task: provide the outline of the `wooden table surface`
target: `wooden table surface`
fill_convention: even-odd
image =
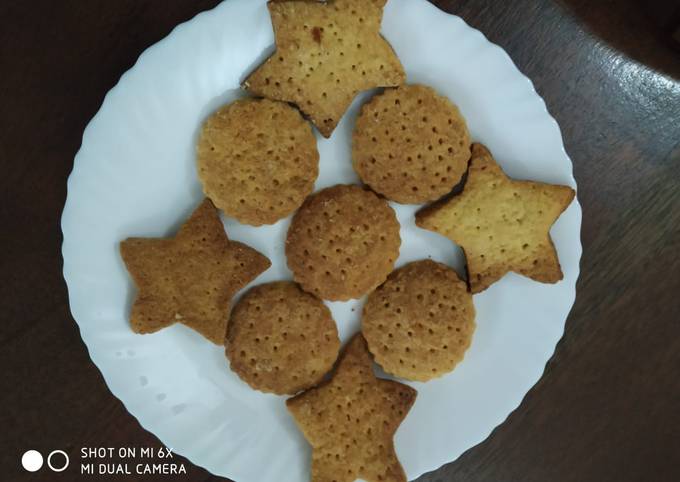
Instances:
[[[442,9],[460,16],[506,50],[522,71],[530,77],[561,126],[567,150],[572,157],[584,213],[582,236],[584,248],[577,298],[563,337],[540,382],[530,391],[519,408],[480,445],[421,481],[530,482],[674,482],[680,479],[680,57],[668,44],[656,19],[668,20],[678,1],[663,2],[666,11],[639,10],[644,3],[631,0],[518,0],[434,1]],[[98,110],[105,94],[146,48],[166,36],[175,25],[217,4],[218,0],[6,1],[0,3],[0,193],[1,254],[0,393],[0,480],[23,481],[100,479],[80,476],[73,467],[58,475],[45,470],[30,475],[20,468],[21,453],[30,448],[47,452],[63,448],[77,465],[80,447],[160,446],[156,438],[144,430],[111,393],[91,360],[69,311],[67,293],[62,276],[60,216],[65,199],[67,178],[85,126]],[[224,481],[187,462],[187,476],[146,477],[142,480]],[[133,476],[101,480],[135,480]]]

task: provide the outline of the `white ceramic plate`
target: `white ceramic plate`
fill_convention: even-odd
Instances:
[[[176,28],[166,39],[147,50],[110,93],[87,128],[68,183],[68,196],[62,220],[64,268],[72,312],[91,355],[112,391],[142,425],[172,449],[214,473],[241,482],[300,482],[309,480],[309,448],[284,407],[284,399],[251,390],[230,371],[222,350],[180,324],[147,337],[133,334],[126,321],[134,290],[117,250],[118,242],[129,236],[165,236],[173,233],[203,196],[194,166],[194,146],[199,125],[212,110],[240,95],[239,86],[244,76],[272,51],[273,33],[264,0],[230,0]],[[441,466],[484,439],[518,404],[539,378],[563,331],[565,320],[574,300],[579,267],[581,210],[576,200],[551,230],[564,272],[564,281],[548,286],[511,274],[475,298],[478,329],[463,363],[450,375],[427,384],[411,383],[419,392],[417,402],[396,435],[396,449],[410,480]],[[503,51],[457,17],[445,14],[424,0],[391,0],[385,10],[383,32],[404,63],[409,82],[429,84],[459,105],[470,126],[473,138],[488,145],[508,174],[514,177],[574,186],[572,165],[564,150],[559,128],[532,86]],[[414,227],[415,206],[394,206],[402,225],[402,247],[398,265],[428,256],[463,270],[463,254],[445,238]],[[316,188],[357,181],[350,162],[350,133],[363,95],[356,101],[330,140],[319,138],[321,168]],[[225,224],[229,237],[247,243],[271,258],[273,266],[254,283],[291,278],[282,252],[289,219],[270,227],[251,228],[226,218]],[[343,341],[358,329],[361,301],[330,304]]]

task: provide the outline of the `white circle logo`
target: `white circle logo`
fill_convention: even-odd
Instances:
[[[69,463],[69,458],[65,451],[59,450],[53,450],[49,455],[47,459],[47,463],[50,469],[56,472],[62,472],[68,467]],[[64,465],[58,468],[52,465],[52,457],[56,454],[60,454],[65,458]]]
[[[43,457],[39,451],[33,450],[27,450],[23,455],[21,461],[23,468],[27,471],[32,472],[36,472],[42,467],[43,463]]]

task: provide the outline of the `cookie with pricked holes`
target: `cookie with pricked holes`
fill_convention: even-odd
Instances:
[[[286,243],[286,253],[288,265],[293,272],[295,280],[307,291],[323,299],[338,301],[358,298],[369,292],[385,280],[399,255],[400,239],[399,231],[400,227],[393,209],[373,192],[355,185],[339,185],[322,190],[309,197],[295,215],[288,231]]]
[[[452,190],[461,180],[466,171],[470,155],[470,136],[465,120],[456,106],[447,98],[437,93],[432,88],[421,85],[405,85],[394,89],[387,89],[384,93],[377,95],[363,106],[354,130],[352,150],[354,168],[364,182],[377,192],[394,201],[407,204],[418,204],[438,199]]]
[[[363,309],[362,322],[362,332],[376,361],[386,372],[405,379],[423,382],[450,373],[462,359],[471,342],[475,327],[475,308],[466,284],[451,267],[429,260],[423,260],[411,263],[391,273],[386,282],[369,295]]]
[[[198,174],[206,194],[226,214],[243,223],[256,226],[273,223],[292,214],[312,191],[318,174],[319,155],[315,137],[310,126],[296,109],[285,103],[267,100],[243,99],[224,106],[209,117],[203,125],[197,147],[197,161]]]
[[[416,389],[395,381],[376,378],[373,372],[372,361],[363,338],[359,333],[353,337],[344,349],[336,370],[328,382],[288,400],[286,404],[297,424],[312,447],[311,482],[353,482],[357,479],[373,482],[406,482],[407,478],[395,452],[393,440],[396,431],[414,403],[417,395]]]
[[[276,38],[276,52],[244,80],[244,87],[255,95],[294,103],[307,115],[325,137],[330,136],[356,95],[360,92],[374,88],[401,85],[405,79],[403,67],[388,42],[380,35],[381,21],[386,0],[330,0],[326,2],[294,0],[290,1],[270,1],[268,5]]]
[[[229,240],[217,211],[212,202],[206,198],[182,226],[174,238],[129,238],[120,243],[120,252],[128,270],[138,290],[130,315],[130,321],[133,331],[140,333],[152,333],[178,322],[185,324],[216,344],[224,343],[231,299],[241,289],[271,266],[269,259],[247,245]]]
[[[321,300],[301,290],[296,283],[282,281],[257,286],[248,291],[239,301],[233,309],[228,331],[226,352],[231,368],[239,377],[253,388],[264,392],[291,395],[315,385],[331,370],[339,352],[340,346],[336,325],[329,310]]]
[[[467,262],[468,280],[473,293],[479,293],[511,271],[518,273],[543,283],[557,283],[563,276],[556,251],[550,236],[550,228],[575,197],[575,192],[571,187],[528,181],[517,181],[507,177],[486,147],[474,143],[468,177],[462,193],[428,207],[416,214],[416,224],[421,227],[444,235],[460,246],[465,253]]]

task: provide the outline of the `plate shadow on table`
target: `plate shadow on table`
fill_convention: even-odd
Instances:
[[[584,28],[615,49],[659,72],[680,80],[680,44],[673,41],[673,33],[680,28],[680,3],[676,0],[605,0],[594,2],[590,0],[555,0],[578,18]]]

